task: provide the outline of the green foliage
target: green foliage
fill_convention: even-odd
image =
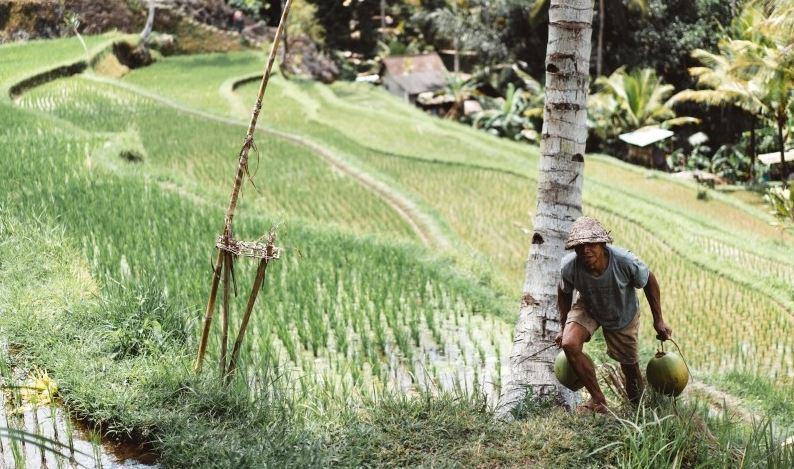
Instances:
[[[541,415],[544,413],[552,411],[557,407],[553,399],[540,399],[530,393],[527,393],[522,401],[515,406],[511,413],[512,418],[519,420],[528,420]]]
[[[542,123],[544,93],[543,86],[520,68],[518,64],[501,64],[493,67],[484,67],[475,74],[466,78],[450,76],[444,93],[453,98],[453,105],[445,115],[446,118],[461,121],[500,137],[533,143],[539,143],[539,134],[537,130]],[[463,115],[464,101],[476,98],[484,110],[468,116]],[[490,95],[497,95],[496,99]]]
[[[776,429],[769,420],[754,422],[748,436],[741,435],[725,415],[712,421],[707,417],[708,409],[698,405],[677,409],[666,402],[655,403],[641,405],[628,416],[620,415],[615,416],[617,434],[613,441],[591,452],[592,457],[606,451],[619,450],[612,454],[612,463],[617,467],[687,467],[699,462],[698,466],[715,468],[748,464],[772,468],[784,468],[794,463],[794,450],[780,443],[775,436]],[[744,437],[749,442],[742,444]]]
[[[262,8],[265,6],[266,2],[262,0],[226,0],[229,6],[236,9],[240,9],[246,12],[247,14],[257,16]]]
[[[733,105],[751,113],[755,119],[759,118],[777,130],[777,149],[785,150],[794,94],[791,85],[794,80],[794,54],[789,47],[794,38],[789,18],[794,13],[784,2],[779,5],[772,3],[767,6],[762,2],[748,2],[718,42],[719,54],[699,49],[693,51],[692,56],[701,62],[702,66],[690,68],[690,74],[697,79],[699,85],[708,89],[683,91],[675,98],[711,105]]]
[[[490,1],[482,0],[463,2],[451,2],[443,8],[421,10],[411,19],[416,22],[425,25],[429,35],[444,42],[446,46],[460,50],[475,51],[479,54],[478,61],[485,64],[491,64],[503,61],[509,57],[509,50],[502,34],[501,26],[506,23],[505,10],[509,3],[505,0]]]
[[[333,50],[350,51],[371,57],[375,53],[379,36],[378,29],[380,22],[376,18],[380,12],[380,2],[376,0],[347,1],[305,0],[316,7],[315,17],[326,34],[324,43]]]
[[[317,6],[311,3],[310,0],[293,0],[290,10],[288,21],[291,34],[299,33],[300,34],[305,34],[316,44],[322,47],[325,43],[327,32],[323,26],[317,18]]]
[[[733,14],[731,2],[720,0],[648,0],[648,13],[623,11],[618,10],[611,13],[612,28],[608,22],[605,52],[605,70],[614,70],[623,65],[630,69],[641,68],[652,68],[664,76],[665,80],[680,89],[686,86],[689,81],[686,73],[690,52],[695,49],[712,49],[719,38],[713,33],[719,24],[728,24]]]
[[[495,420],[482,398],[444,394],[437,396],[424,394],[414,397],[386,396],[377,403],[368,404],[369,410],[360,413],[346,422],[334,451],[343,466],[371,465],[469,467],[512,465],[544,466],[559,464],[572,467],[604,462],[603,458],[588,458],[586,454],[590,448],[608,441],[609,435],[604,433],[604,422],[596,419],[568,415],[560,409],[545,408],[545,412],[534,413],[526,421],[507,423]]]
[[[486,109],[474,115],[472,123],[474,127],[485,130],[495,135],[517,141],[526,141],[533,143],[539,143],[539,135],[535,130],[530,117],[533,109],[538,107],[536,94],[534,104],[532,100],[533,96],[509,83],[505,97],[490,101],[485,99]]]
[[[770,187],[765,194],[765,199],[769,205],[775,217],[785,226],[790,227],[794,222],[794,192],[790,188],[778,187]]]
[[[712,171],[728,181],[734,183],[747,180],[750,172],[750,158],[741,151],[737,146],[727,145],[722,145],[714,154],[711,159],[711,167]]]
[[[188,345],[188,332],[185,327],[187,314],[174,312],[164,294],[155,290],[150,286],[135,286],[133,291],[109,292],[109,299],[99,307],[105,312],[97,329],[102,331],[103,339],[110,357],[119,360],[146,355],[157,356],[167,352],[169,346]]]
[[[386,42],[382,41],[378,41],[378,56],[382,58],[384,57],[406,55],[413,55],[423,53],[423,46],[417,41],[412,41],[406,44],[396,37],[392,39],[387,39]]]
[[[733,184],[744,182],[749,179],[751,164],[750,159],[739,146],[729,145],[722,145],[712,154],[711,149],[706,145],[695,145],[689,154],[685,153],[683,149],[678,149],[668,156],[668,165],[672,171],[700,170],[714,174]],[[764,166],[756,161],[754,171],[755,175],[759,173]]]
[[[86,53],[88,52],[88,48],[84,40],[80,34],[78,30],[81,24],[80,18],[78,14],[74,12],[68,12],[64,14],[64,23],[67,28],[73,31],[76,37],[77,37]]]
[[[447,85],[443,93],[453,98],[453,102],[451,107],[444,117],[448,119],[458,120],[462,118],[464,109],[465,101],[473,98],[477,92],[477,85],[476,81],[470,78],[464,78],[450,74],[447,78]]]
[[[608,77],[598,77],[595,81],[597,92],[591,95],[588,104],[590,126],[602,141],[610,143],[620,134],[647,126],[656,125],[666,127],[699,122],[692,117],[677,117],[669,98],[675,90],[673,86],[662,82],[661,78],[651,69],[627,71],[622,66]]]

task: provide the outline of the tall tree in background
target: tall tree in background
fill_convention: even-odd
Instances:
[[[785,159],[786,144],[790,136],[789,119],[794,109],[794,3],[790,0],[763,0],[758,3],[763,5],[768,16],[759,26],[758,30],[767,40],[761,43],[735,41],[740,52],[736,66],[745,77],[750,77],[755,86],[763,90],[761,101],[770,109],[770,117],[777,129],[780,156],[781,178],[785,188],[788,184],[789,167]]]
[[[141,42],[142,46],[146,48],[150,34],[152,33],[156,10],[156,4],[154,0],[148,0],[147,5],[148,13],[146,22],[144,28],[140,34]]]
[[[558,403],[570,408],[575,405],[575,395],[557,382],[553,372],[553,361],[558,351],[551,345],[560,328],[556,299],[560,261],[564,251],[564,241],[574,220],[581,215],[581,193],[583,181],[584,154],[587,135],[587,113],[586,106],[589,83],[589,63],[591,47],[593,0],[551,0],[549,11],[549,30],[546,58],[546,91],[539,171],[537,207],[533,222],[534,233],[527,263],[522,302],[514,336],[510,376],[502,392],[497,410],[497,417],[508,418],[529,392],[538,398],[554,398]]]
[[[455,72],[460,72],[460,61],[459,54],[463,51],[476,51],[478,55],[478,63],[483,64],[493,64],[506,60],[509,56],[509,50],[503,35],[503,30],[513,3],[509,0],[447,0],[442,8],[424,9],[415,14],[412,19],[416,23],[424,25],[436,39],[442,39],[449,42],[454,52],[454,63],[453,68]]]
[[[756,155],[756,123],[762,121],[767,111],[764,104],[760,99],[761,90],[748,79],[738,75],[734,67],[735,62],[734,51],[730,44],[731,38],[737,38],[752,42],[758,42],[764,40],[757,30],[766,17],[763,11],[749,3],[734,19],[726,32],[727,36],[721,39],[718,44],[719,54],[702,49],[695,49],[690,55],[702,65],[689,68],[689,72],[701,89],[689,89],[679,92],[670,100],[674,103],[689,101],[708,106],[733,106],[743,110],[751,116],[750,129],[750,168],[748,180],[753,181]]]
[[[596,76],[601,76],[603,72],[603,60],[604,38],[606,19],[606,0],[598,0],[599,9],[598,18],[598,29],[596,61]],[[531,18],[536,19],[540,17],[545,8],[548,4],[550,0],[536,0],[531,11]],[[649,9],[648,0],[628,0],[628,4],[629,8],[634,8],[645,14]]]
[[[710,89],[686,90],[675,97],[678,101],[688,100],[708,104],[731,104],[741,108],[753,115],[769,122],[777,131],[782,177],[785,186],[789,171],[785,156],[786,144],[789,138],[788,124],[794,105],[794,17],[794,3],[789,0],[748,1],[718,44],[719,54],[697,49],[691,54],[704,66],[691,68],[690,73],[698,79],[698,84]],[[751,147],[755,146],[754,138],[755,130],[753,125]]]
[[[603,59],[604,37],[604,33],[606,21],[606,15],[605,0],[599,0],[598,32],[597,47],[596,75],[601,76],[603,72]],[[629,0],[628,5],[639,10],[644,13],[649,9],[648,0]]]

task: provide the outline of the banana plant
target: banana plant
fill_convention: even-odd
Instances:
[[[497,136],[518,140],[536,141],[537,135],[530,119],[525,113],[529,107],[528,93],[515,87],[511,82],[504,97],[492,101],[496,104],[495,108],[487,109],[476,114],[473,121],[474,127],[483,129]]]
[[[794,192],[790,188],[778,187],[772,187],[766,190],[765,198],[771,209],[771,213],[779,220],[782,226],[790,228],[794,227]]]

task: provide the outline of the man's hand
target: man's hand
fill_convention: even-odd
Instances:
[[[671,339],[672,333],[672,329],[662,320],[654,323],[654,328],[657,333],[657,339],[664,341]]]
[[[562,346],[562,341],[564,329],[560,331],[555,338],[555,343],[560,349]]]

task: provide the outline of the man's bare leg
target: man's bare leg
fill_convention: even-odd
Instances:
[[[583,343],[590,338],[589,332],[584,327],[577,323],[568,323],[565,327],[562,339],[562,347],[569,362],[591,396],[591,402],[593,409],[599,412],[606,412],[606,400],[604,395],[598,384],[593,364],[585,358],[583,351]]]
[[[643,391],[643,381],[639,365],[635,363],[636,364],[621,364],[621,368],[626,379],[626,391],[630,402],[634,405],[638,405]]]

